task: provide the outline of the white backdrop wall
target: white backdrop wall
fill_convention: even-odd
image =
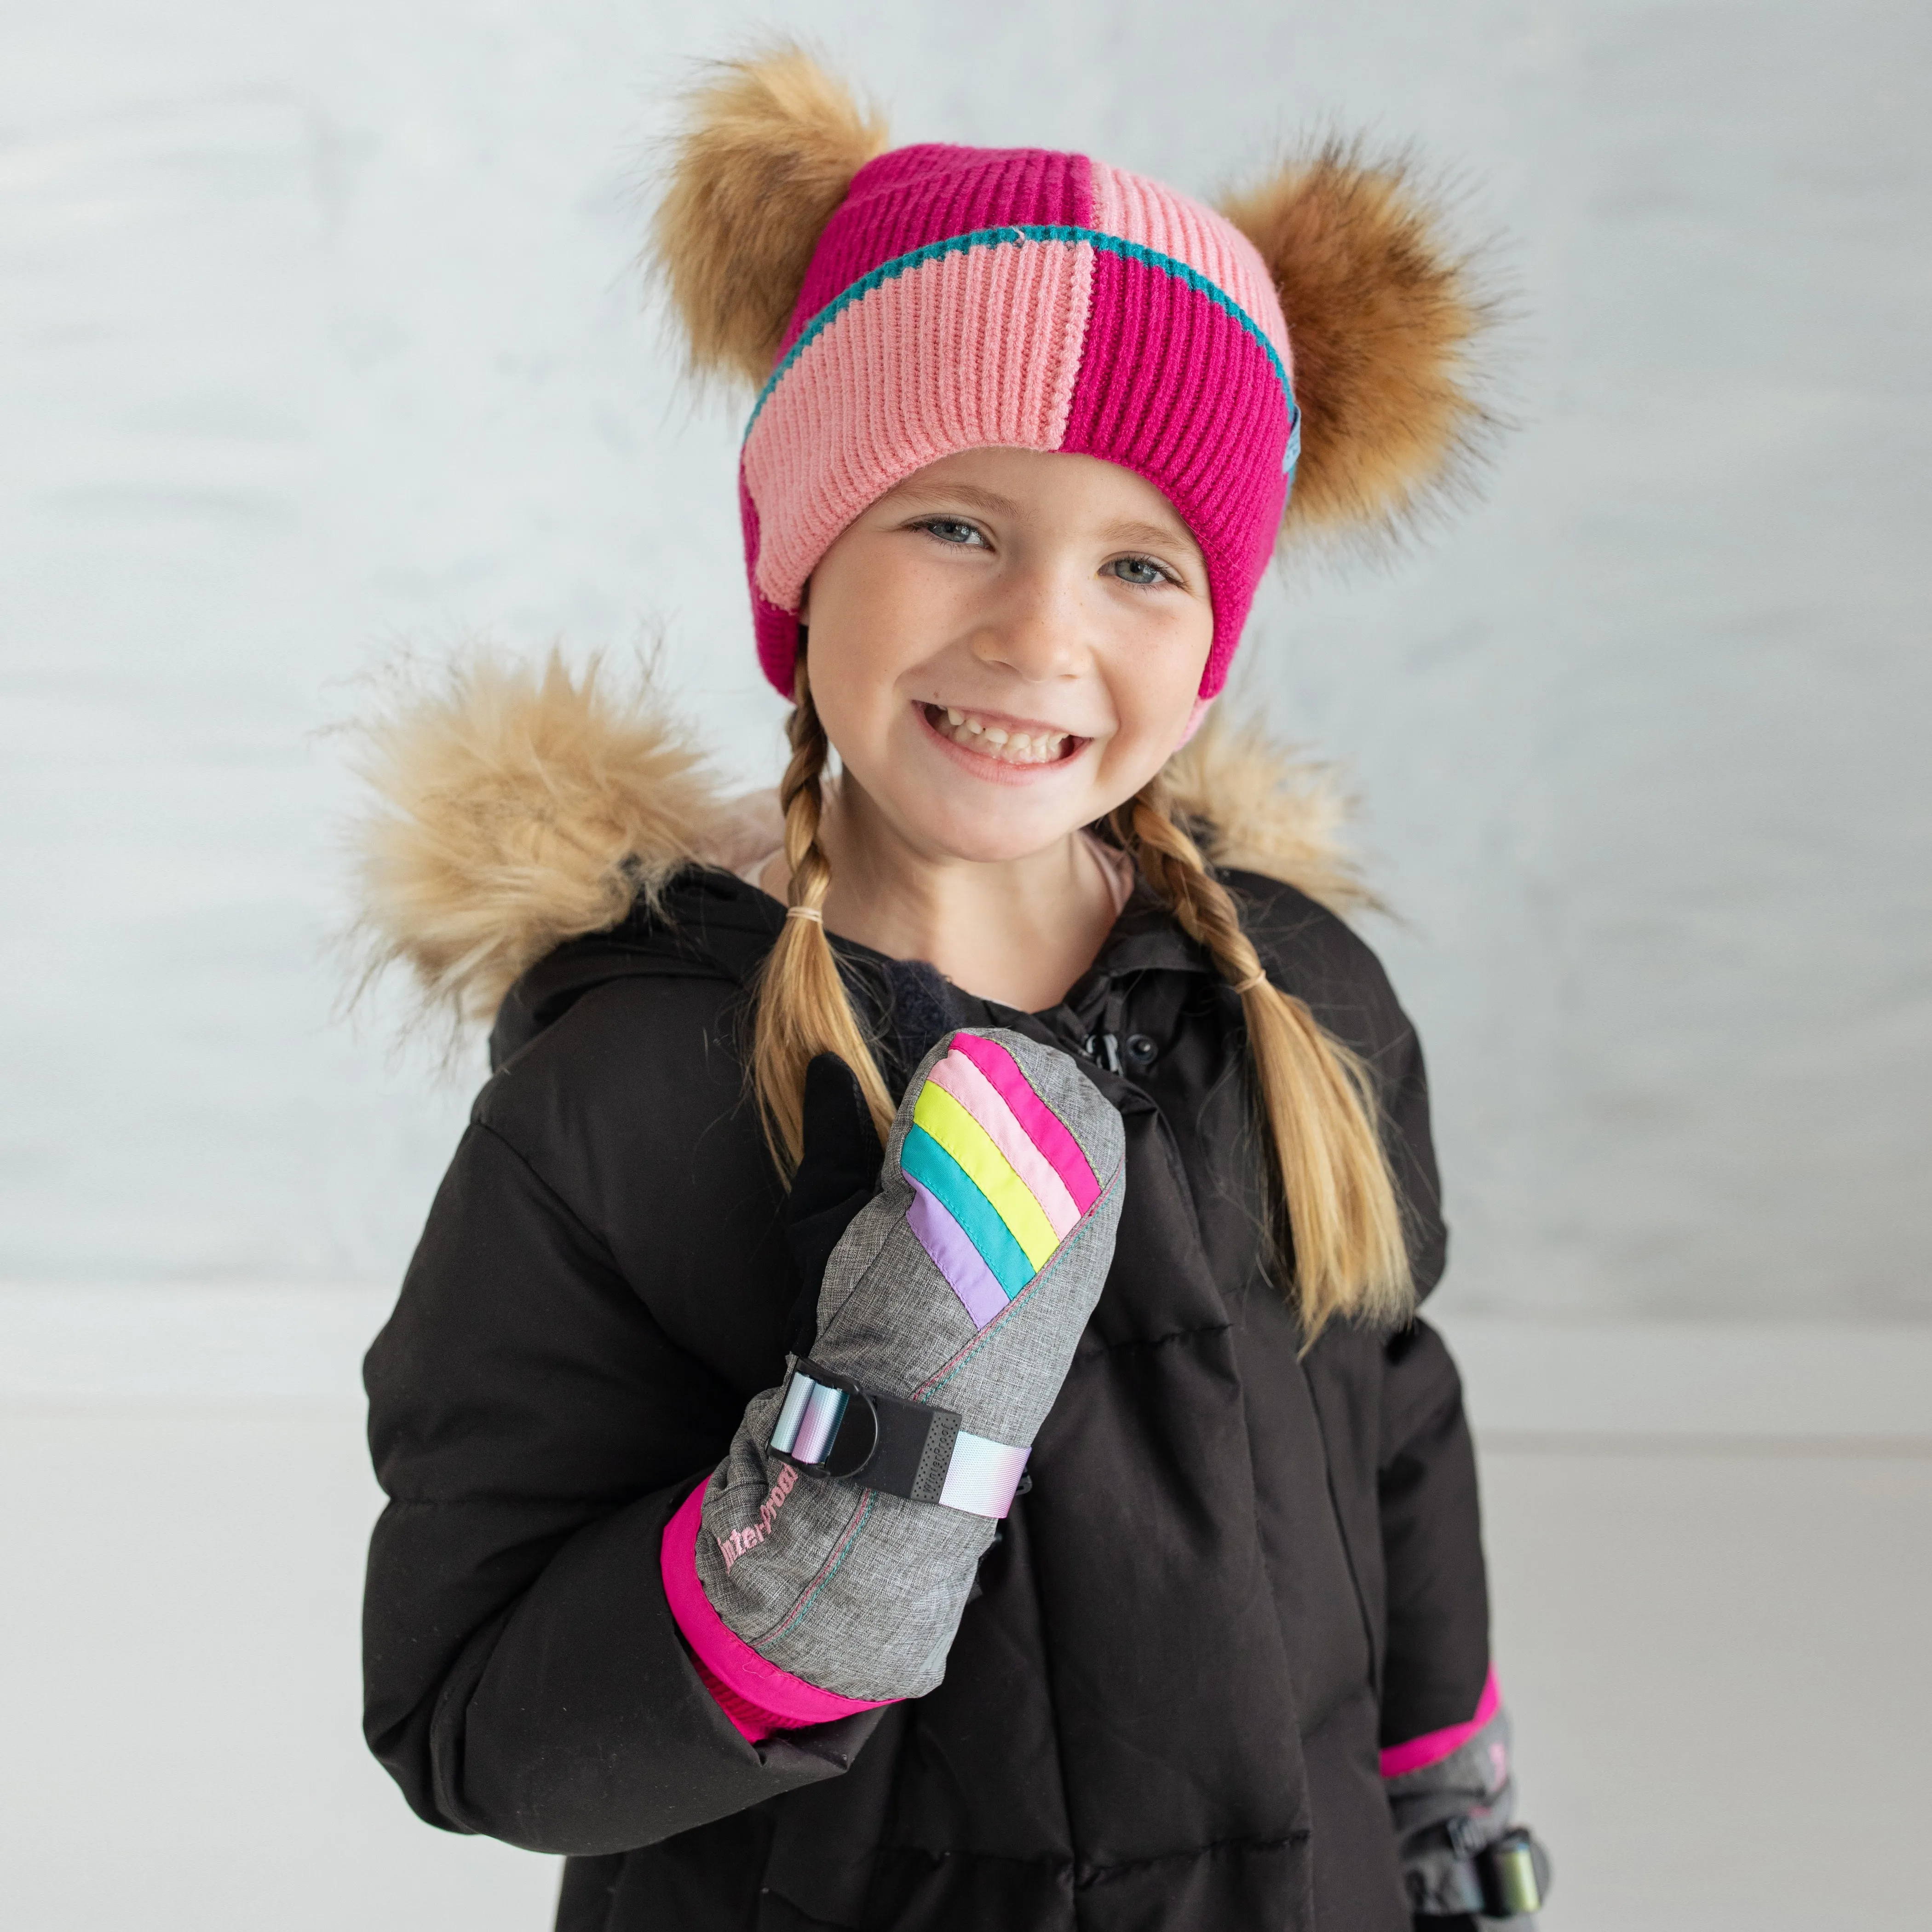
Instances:
[[[754,672],[733,508],[736,411],[683,395],[662,326],[638,313],[636,176],[671,88],[754,26],[801,29],[890,107],[899,137],[1073,146],[1206,191],[1307,128],[1364,127],[1459,171],[1472,235],[1499,234],[1525,315],[1509,341],[1516,435],[1480,508],[1387,573],[1271,584],[1250,629],[1248,686],[1282,729],[1340,761],[1366,802],[1361,834],[1404,923],[1374,931],[1431,1047],[1462,1307],[1514,1312],[1932,1318],[1925,1096],[1932,1073],[1924,485],[1932,431],[1924,359],[1932,128],[1916,96],[1932,50],[1932,15],[1910,1],[1226,2],[1190,8],[1099,0],[917,10],[867,0],[756,10],[636,0],[13,4],[0,11],[0,864],[4,876],[2,1270],[16,1280],[381,1281],[398,1273],[474,1084],[334,1021],[346,780],[322,726],[355,707],[354,678],[401,643],[626,648],[658,631],[685,707],[747,780],[776,775],[781,711]]]

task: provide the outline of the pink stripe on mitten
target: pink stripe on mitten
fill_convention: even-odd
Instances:
[[[748,1741],[755,1742],[777,1730],[800,1728],[835,1720],[895,1700],[860,1701],[826,1691],[773,1666],[729,1629],[712,1606],[697,1576],[695,1553],[706,1484],[699,1484],[668,1522],[661,1546],[661,1565],[668,1605],[698,1665],[698,1674],[731,1723]]]
[[[1016,1119],[1052,1166],[1081,1213],[1084,1215],[1097,1200],[1102,1189],[1090,1165],[1073,1136],[1037,1094],[1010,1053],[995,1040],[963,1030],[954,1037],[951,1048],[969,1059],[1005,1100]]]
[[[963,1053],[951,1053],[934,1066],[928,1077],[954,1096],[979,1124],[1035,1197],[1057,1236],[1064,1239],[1082,1218],[1082,1211],[1054,1167],[1021,1125],[1005,1097],[995,1089],[974,1060]]]

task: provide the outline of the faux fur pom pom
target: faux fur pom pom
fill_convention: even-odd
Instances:
[[[667,188],[653,221],[650,253],[687,332],[693,368],[764,383],[770,374],[818,239],[860,168],[884,149],[888,136],[881,118],[860,112],[849,93],[796,46],[784,44],[759,56],[720,64],[684,98],[684,127],[674,146]]]
[[[596,663],[574,675],[555,651],[540,666],[518,664],[481,652],[460,656],[437,675],[394,669],[366,715],[349,726],[353,767],[373,795],[353,834],[362,908],[356,933],[365,985],[392,963],[407,966],[427,1006],[487,1022],[520,973],[564,940],[614,926],[640,896],[652,901],[670,876],[701,849],[722,816],[716,790],[698,752],[669,718],[647,674],[626,693]]]
[[[1494,421],[1477,395],[1469,347],[1492,317],[1465,260],[1444,252],[1436,211],[1403,162],[1370,163],[1354,145],[1333,141],[1251,190],[1223,199],[1220,211],[1256,245],[1276,282],[1293,347],[1294,390],[1303,413],[1303,449],[1285,525],[1288,532],[1392,531],[1461,477]]]

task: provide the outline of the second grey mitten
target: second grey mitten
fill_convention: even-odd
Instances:
[[[1498,1702],[1492,1713],[1452,1751],[1430,1763],[1384,1778],[1410,1909],[1419,1927],[1433,1920],[1510,1926],[1522,1932],[1534,1932],[1534,1911],[1550,1888],[1548,1855],[1525,1828],[1513,1827],[1516,1794],[1510,1768],[1510,1729],[1508,1713]]]

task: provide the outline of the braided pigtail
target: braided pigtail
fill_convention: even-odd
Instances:
[[[760,978],[752,1050],[753,1080],[773,1155],[787,1176],[796,1168],[802,1149],[802,1109],[806,1073],[813,1057],[827,1051],[838,1054],[856,1075],[883,1142],[896,1111],[866,1032],[850,1002],[822,918],[830,881],[830,864],[818,839],[823,810],[822,779],[830,747],[811,697],[802,656],[797,667],[795,705],[788,728],[792,753],[780,789],[785,857],[790,871],[788,915]]]
[[[1259,1109],[1273,1144],[1293,1253],[1296,1293],[1304,1330],[1310,1343],[1334,1315],[1390,1322],[1404,1318],[1412,1305],[1412,1286],[1398,1203],[1378,1133],[1375,1091],[1361,1059],[1324,1031],[1304,1002],[1270,984],[1227,890],[1212,876],[1193,840],[1172,815],[1166,782],[1157,777],[1112,816],[1114,831],[1188,936],[1205,948],[1241,998]]]

